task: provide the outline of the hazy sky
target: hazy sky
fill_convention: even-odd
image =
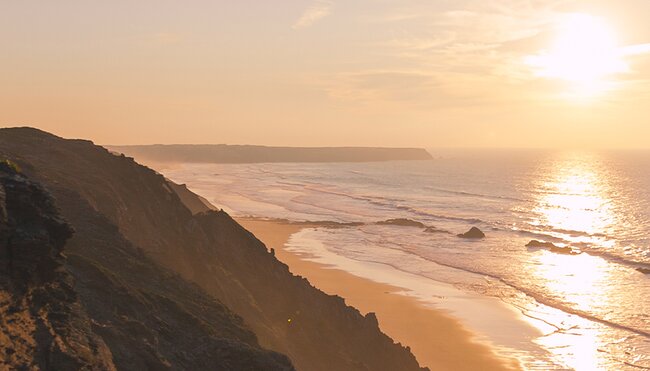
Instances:
[[[319,145],[555,147],[650,147],[650,33],[648,0],[586,1],[554,0],[287,0],[187,1],[153,0],[71,1],[0,0],[0,126],[32,125],[63,136],[88,138],[103,144],[160,143],[224,143],[284,145]]]

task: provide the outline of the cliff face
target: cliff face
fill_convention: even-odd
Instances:
[[[123,245],[129,245],[131,250],[139,251],[197,285],[243,318],[257,336],[262,346],[288,355],[298,370],[420,370],[416,360],[408,350],[394,342],[380,331],[374,315],[363,316],[355,309],[346,305],[341,298],[327,295],[313,287],[303,278],[292,275],[287,267],[270,254],[262,243],[222,211],[213,211],[192,215],[162,176],[126,157],[114,155],[90,142],[63,139],[32,129],[0,129],[0,153],[21,165],[26,172],[43,182],[55,195],[65,217],[75,225],[77,233],[70,244],[70,270],[79,277],[87,275],[83,262],[90,259],[100,273],[112,272],[115,247],[109,246],[89,252],[85,245],[96,238],[96,225],[115,226]],[[90,213],[104,223],[83,222]],[[121,269],[131,272],[142,268],[126,265]],[[143,273],[135,281],[148,278],[149,274]],[[80,293],[101,288],[80,288]],[[138,259],[128,258],[131,264],[137,265]],[[183,303],[184,298],[176,298],[176,303]],[[160,347],[152,345],[152,351]]]
[[[406,160],[431,160],[431,156],[426,150],[417,148],[383,148],[361,147],[274,147],[243,145],[222,145],[147,145],[125,146],[110,146],[109,149],[135,157],[138,161],[167,162],[227,163],[316,162],[372,162]]]
[[[293,370],[290,361],[284,356],[260,349],[255,334],[245,326],[242,319],[199,288],[189,283],[173,272],[162,268],[153,262],[139,249],[131,244],[110,221],[96,211],[84,200],[72,192],[57,192],[57,200],[66,206],[66,215],[78,231],[67,247],[69,258],[68,267],[77,280],[76,289],[79,293],[82,303],[94,322],[94,329],[105,341],[111,350],[118,369],[179,369],[242,370],[246,369],[265,370]]]
[[[120,234],[118,228],[95,210],[74,191],[57,188],[57,201],[67,205],[66,218],[77,228],[74,238],[70,225],[61,218],[49,194],[41,187],[5,165],[0,164],[0,330],[0,369],[97,370],[163,370],[167,369],[254,370],[294,370],[286,356],[261,349],[253,332],[244,325],[243,320],[196,286],[154,263]]]
[[[41,187],[22,176],[5,163],[0,163],[0,282],[0,369],[81,369],[114,370],[110,352],[103,340],[92,332],[90,320],[84,312],[73,289],[72,278],[63,268],[64,259],[61,254],[63,246],[72,233],[72,228],[60,218],[51,198]]]

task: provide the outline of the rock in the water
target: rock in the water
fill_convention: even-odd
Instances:
[[[581,252],[573,250],[570,246],[558,246],[550,242],[540,241],[536,240],[532,240],[525,246],[532,248],[548,248],[551,252],[560,254],[569,255],[577,255]]]
[[[458,234],[457,236],[462,238],[475,239],[480,239],[485,237],[485,235],[480,229],[476,227],[472,227],[468,232],[462,234]]]
[[[557,246],[550,242],[547,242],[535,240],[531,240],[530,242],[526,244],[526,247],[539,248],[553,248],[557,247]]]
[[[650,268],[646,268],[640,267],[635,269],[641,273],[646,274],[650,274]]]
[[[382,225],[393,225],[397,226],[414,227],[424,228],[426,227],[423,223],[409,219],[403,218],[398,218],[394,219],[390,219],[383,221],[378,222],[375,224]]]

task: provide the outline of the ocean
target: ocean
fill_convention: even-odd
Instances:
[[[600,152],[533,150],[431,150],[434,160],[367,163],[182,164],[162,171],[170,180],[187,184],[189,188],[236,217],[253,217],[296,221],[326,222],[293,235],[288,247],[318,256],[323,260],[346,270],[343,260],[374,266],[365,276],[388,283],[401,277],[418,277],[393,283],[430,305],[461,316],[468,301],[455,301],[427,289],[427,282],[443,283],[473,297],[494,299],[515,310],[536,331],[528,332],[499,323],[476,325],[474,330],[503,353],[518,357],[526,369],[623,370],[650,369],[650,275],[640,271],[650,268],[650,151],[606,151]],[[487,235],[482,240],[468,240],[457,237],[475,225]],[[526,247],[531,240],[551,242],[572,254],[554,252],[546,247]],[[422,223],[421,227],[382,222],[398,218]]]

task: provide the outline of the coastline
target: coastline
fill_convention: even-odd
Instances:
[[[288,265],[292,273],[306,277],[315,286],[326,293],[338,295],[345,298],[346,303],[355,307],[363,313],[374,312],[377,316],[381,330],[396,341],[408,346],[421,364],[434,370],[496,370],[521,370],[517,360],[499,356],[489,345],[476,341],[476,336],[464,327],[461,322],[442,311],[425,306],[416,298],[399,294],[403,288],[373,281],[318,262],[310,261],[308,254],[294,252],[286,250],[286,245],[290,237],[304,228],[315,227],[311,225],[304,225],[271,220],[264,220],[248,218],[237,218],[237,221],[250,231],[270,248],[274,248],[277,259]]]

